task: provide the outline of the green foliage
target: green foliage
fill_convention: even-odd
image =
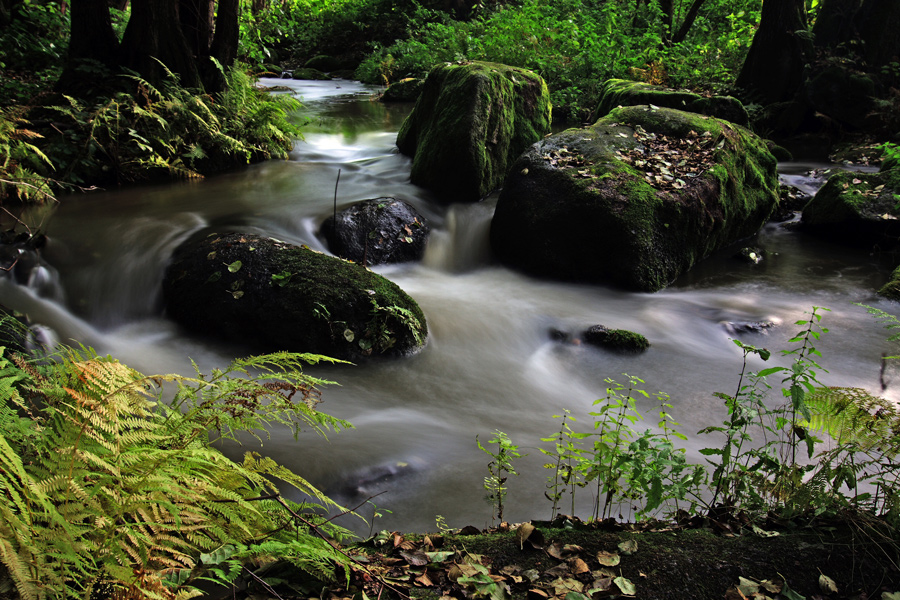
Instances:
[[[34,169],[52,167],[50,159],[30,141],[41,137],[39,134],[26,128],[28,123],[20,116],[23,111],[19,109],[0,109],[0,206],[6,198],[26,202],[41,203],[54,200],[48,179],[36,173]]]
[[[383,84],[411,76],[420,77],[439,62],[462,60],[486,60],[534,70],[547,81],[556,115],[571,120],[584,120],[596,106],[599,83],[613,77],[644,80],[653,83],[717,91],[727,88],[740,68],[759,21],[760,3],[748,0],[732,3],[711,3],[699,16],[683,42],[673,45],[657,4],[617,1],[597,3],[580,0],[525,0],[512,4],[498,4],[482,11],[471,21],[455,21],[443,13],[421,9],[411,14],[405,37],[388,44],[376,44],[355,74],[365,82]],[[683,20],[686,6],[678,6],[675,17],[676,24]]]
[[[109,358],[101,358],[86,350],[71,350],[51,361],[33,365],[18,357],[0,360],[0,389],[4,389],[0,428],[0,562],[6,570],[0,577],[13,583],[21,598],[65,598],[103,593],[118,597],[187,598],[197,596],[196,583],[205,580],[227,585],[240,572],[245,561],[274,555],[286,558],[316,577],[334,577],[334,568],[347,560],[325,538],[342,539],[347,532],[327,521],[321,513],[337,506],[304,479],[258,453],[247,452],[242,463],[234,463],[210,445],[220,439],[232,439],[245,430],[257,436],[275,423],[289,427],[296,435],[303,426],[323,433],[349,425],[316,410],[321,382],[302,373],[301,366],[324,359],[309,355],[280,353],[235,360],[229,367],[190,377],[174,375],[145,376]],[[283,499],[275,482],[302,491],[310,500],[299,504]],[[21,424],[27,418],[33,432],[23,435]],[[164,391],[164,385],[175,386],[174,395]]]
[[[58,2],[44,2],[40,0],[23,0],[13,4],[10,24],[0,28],[0,48],[4,49],[0,57],[0,106],[27,103],[37,94],[46,88],[47,83],[55,80],[65,59],[69,14]]]
[[[163,178],[193,178],[269,158],[284,158],[300,134],[298,126],[291,121],[291,114],[299,108],[299,103],[289,95],[271,95],[256,89],[254,82],[239,66],[226,72],[227,89],[216,96],[200,95],[179,85],[173,76],[158,87],[133,74],[126,77],[134,85],[135,93],[122,92],[89,105],[78,99],[66,96],[66,104],[52,107],[55,120],[62,124],[59,134],[47,140],[44,149],[58,167],[54,178],[69,184],[104,182],[120,183]]]
[[[496,517],[499,522],[503,523],[503,503],[507,492],[506,483],[509,475],[518,475],[511,464],[513,460],[522,456],[517,445],[514,445],[505,433],[499,430],[495,430],[493,438],[486,443],[498,445],[496,451],[484,447],[476,437],[477,446],[492,458],[488,465],[489,476],[485,477],[483,486],[488,495],[484,498],[494,506],[494,512],[492,519]]]
[[[579,444],[579,440],[586,438],[589,434],[575,432],[569,425],[577,420],[566,409],[563,415],[553,415],[553,419],[561,419],[559,431],[555,436],[541,439],[541,441],[554,443],[554,447],[551,451],[541,447],[540,452],[550,457],[553,462],[547,463],[543,467],[553,470],[553,474],[549,476],[547,488],[550,492],[545,492],[545,496],[553,503],[551,519],[556,517],[564,490],[568,487],[571,501],[570,514],[575,514],[575,490],[578,485],[583,487],[584,483],[576,466],[582,458],[584,451]]]

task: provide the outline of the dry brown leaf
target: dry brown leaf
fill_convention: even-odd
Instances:
[[[520,549],[523,549],[524,542],[528,539],[535,529],[534,525],[529,522],[527,523],[523,523],[517,528],[516,533],[516,537],[519,543]]]

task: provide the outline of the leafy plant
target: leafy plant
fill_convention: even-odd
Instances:
[[[519,451],[519,447],[513,444],[506,434],[499,430],[495,430],[493,438],[486,443],[498,445],[496,451],[484,447],[476,437],[477,446],[492,458],[488,465],[489,476],[485,477],[483,486],[487,493],[486,500],[492,503],[494,510],[492,517],[502,522],[504,502],[507,490],[505,485],[509,475],[518,475],[512,465],[512,461],[523,456]]]
[[[202,580],[230,584],[248,559],[277,555],[320,577],[335,577],[334,567],[348,561],[328,540],[345,538],[348,533],[322,516],[322,511],[339,507],[304,479],[256,452],[247,452],[242,463],[234,463],[211,446],[218,440],[235,438],[240,431],[260,437],[263,428],[280,423],[297,434],[302,426],[323,433],[350,425],[316,410],[321,381],[301,373],[302,365],[328,359],[312,355],[280,353],[235,360],[229,367],[190,377],[174,375],[145,376],[116,361],[82,350],[67,350],[51,362],[31,363],[16,354],[0,361],[0,381],[5,417],[0,423],[0,559],[5,570],[0,579],[13,582],[21,598],[64,598],[102,593],[126,597],[185,598],[196,595],[195,585]],[[297,503],[283,499],[278,485],[298,488],[309,500]],[[177,386],[171,401],[164,401],[166,384]],[[25,418],[33,431],[24,437],[21,426]]]
[[[581,474],[577,467],[584,451],[580,446],[580,440],[586,438],[590,434],[574,432],[569,423],[575,423],[576,419],[572,417],[570,411],[566,409],[562,415],[554,415],[553,419],[560,419],[560,428],[556,436],[540,439],[544,442],[552,442],[555,447],[551,450],[541,448],[540,452],[550,457],[552,462],[544,464],[544,468],[552,469],[552,474],[548,478],[548,483],[545,495],[552,503],[552,514],[551,519],[556,517],[564,491],[568,486],[571,500],[570,513],[574,515],[575,511],[575,487],[585,485],[581,478]]]
[[[22,117],[23,109],[0,109],[0,205],[6,199],[13,199],[18,201],[40,203],[54,200],[49,180],[35,171],[37,167],[53,167],[50,159],[31,141],[41,137],[39,133],[25,128],[29,123]]]

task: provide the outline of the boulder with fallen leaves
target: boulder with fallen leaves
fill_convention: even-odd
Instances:
[[[499,259],[507,265],[535,275],[559,279],[616,284],[631,290],[658,291],[715,250],[754,234],[766,222],[779,201],[776,162],[763,140],[747,129],[719,119],[651,105],[619,107],[593,125],[549,136],[531,146],[515,163],[501,193],[491,227],[491,245]]]
[[[836,170],[803,210],[801,224],[806,231],[825,237],[830,241],[867,248],[877,247],[884,251],[896,247],[900,238],[900,169],[895,160],[884,164],[879,172],[871,173]]]
[[[411,182],[433,191],[446,202],[477,202],[502,184],[510,166],[526,148],[550,131],[551,107],[547,85],[540,76],[527,70],[494,63],[476,62],[440,64],[429,73],[413,110],[402,125],[397,138],[397,145],[401,153],[412,156]]]
[[[255,348],[309,352],[345,359],[357,359],[373,355],[405,355],[422,349],[428,334],[425,317],[417,303],[394,283],[360,265],[302,247],[259,235],[203,230],[177,247],[163,279],[163,292],[168,316],[191,331],[207,336],[238,341]]]
[[[617,79],[609,79],[601,86],[599,103],[594,113],[598,118],[604,116],[617,107],[649,104],[712,116],[744,126],[749,125],[749,116],[742,103],[734,97],[716,95],[706,96],[685,90],[677,90],[647,83]]]

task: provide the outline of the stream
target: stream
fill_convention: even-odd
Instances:
[[[427,218],[433,229],[422,263],[376,267],[418,301],[427,316],[430,335],[426,348],[413,357],[347,366],[318,366],[306,372],[340,383],[324,389],[321,410],[353,422],[355,428],[322,438],[308,431],[297,440],[275,428],[261,449],[255,439],[224,450],[237,458],[245,450],[263,451],[352,507],[372,496],[380,514],[374,529],[434,531],[437,514],[451,527],[491,525],[491,511],[482,486],[490,458],[476,447],[476,435],[484,444],[498,428],[528,455],[514,463],[520,475],[509,478],[505,519],[511,522],[550,517],[551,503],[543,496],[548,474],[539,438],[555,435],[560,421],[551,417],[569,409],[581,430],[590,431],[592,403],[605,395],[607,377],[625,383],[628,375],[640,377],[651,397],[638,402],[648,418],[640,428],[656,426],[654,391],[668,392],[692,461],[703,462],[698,450],[721,442],[695,432],[725,419],[725,407],[713,392],[734,392],[741,366],[741,351],[730,338],[773,350],[771,363],[789,364],[779,352],[801,328],[792,324],[815,306],[829,308],[822,324],[831,330],[820,341],[823,384],[865,387],[880,394],[881,354],[896,353],[883,329],[857,303],[869,304],[897,314],[897,306],[874,296],[893,267],[881,256],[833,245],[771,222],[749,243],[765,249],[766,259],[756,265],[732,258],[739,245],[708,258],[664,291],[651,294],[625,292],[599,285],[568,284],[529,278],[493,262],[487,236],[496,197],[474,204],[442,204],[409,181],[410,159],[399,154],[393,142],[410,105],[389,106],[372,100],[375,88],[348,81],[263,80],[264,85],[288,85],[302,98],[305,141],[297,142],[288,160],[272,161],[204,180],[63,197],[56,207],[28,207],[20,218],[49,235],[44,257],[49,265],[28,287],[0,277],[0,303],[29,314],[52,339],[86,344],[142,372],[193,374],[189,358],[207,371],[249,351],[236,343],[213,343],[190,336],[165,317],[160,293],[162,273],[175,246],[206,225],[255,232],[327,252],[316,230],[333,209],[336,181],[339,208],[364,199],[389,195],[409,202]],[[641,355],[624,355],[551,339],[551,328],[575,334],[595,324],[638,331],[650,340],[652,347]],[[807,172],[828,165],[800,162],[781,165],[782,178],[804,189],[814,189]],[[773,321],[774,327],[740,334],[731,323]],[[575,513],[588,518],[593,501],[589,490],[581,490]],[[896,399],[895,369],[886,371],[887,395]],[[370,524],[347,521],[359,534],[368,534]],[[358,510],[369,519],[375,509],[369,502]]]

